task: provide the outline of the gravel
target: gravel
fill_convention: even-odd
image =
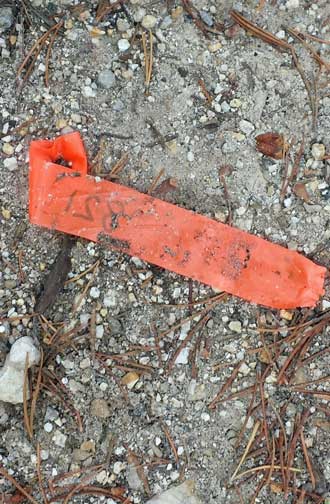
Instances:
[[[22,23],[13,6],[0,36],[1,63],[0,162],[0,363],[2,367],[13,343],[26,335],[43,348],[47,375],[57,382],[58,394],[42,388],[36,406],[33,441],[26,435],[22,405],[0,402],[0,464],[26,488],[36,477],[36,439],[40,442],[43,480],[105,462],[110,456],[110,463],[87,484],[120,489],[136,504],[161,496],[181,504],[176,489],[192,479],[198,504],[237,504],[238,497],[227,486],[261,413],[256,409],[238,446],[234,447],[252,397],[239,392],[252,386],[269,364],[266,348],[291,334],[286,327],[305,317],[321,317],[330,307],[328,286],[321,303],[312,310],[271,310],[228,296],[209,311],[210,319],[201,332],[193,332],[205,306],[194,302],[213,297],[217,292],[206,286],[108,248],[79,238],[73,244],[69,279],[40,323],[33,322],[34,305],[62,245],[62,234],[30,224],[28,217],[28,149],[32,138],[47,138],[78,129],[87,149],[90,167],[106,178],[119,160],[124,166],[112,180],[146,193],[162,168],[164,179],[176,178],[178,189],[159,196],[167,201],[226,223],[231,217],[232,225],[304,254],[329,268],[330,162],[324,158],[330,151],[328,128],[330,109],[326,76],[297,39],[292,42],[313,90],[316,77],[319,109],[316,127],[312,127],[311,113],[304,83],[288,55],[234,27],[228,10],[236,8],[251,21],[288,41],[286,25],[326,40],[330,38],[330,2],[267,1],[259,11],[249,2],[192,1],[209,31],[207,38],[184,10],[181,3],[132,1],[96,21],[96,2],[32,0],[41,15],[65,13],[63,27],[54,40],[49,67],[49,86],[45,87],[46,47],[41,50],[36,65],[21,90],[17,70],[31,47],[48,29],[42,18],[30,10],[31,22]],[[315,405],[328,407],[325,401],[295,392],[291,386],[278,385],[278,371],[288,355],[288,347],[277,357],[265,382],[265,396],[278,412],[288,403],[282,424],[290,434],[300,413],[307,408],[312,414],[303,431],[326,499],[330,487],[328,418]],[[304,147],[298,173],[285,194],[281,196],[286,164],[256,151],[255,135],[268,132],[280,132],[290,145],[287,170],[291,173],[303,137]],[[328,374],[330,354],[326,352],[303,367],[294,379],[317,380]],[[208,406],[239,364],[237,376],[227,393],[238,395],[213,410]],[[151,83],[146,87],[146,61],[141,36],[143,30],[150,53],[150,29],[154,35]],[[327,326],[313,340],[312,353],[328,348],[330,330]],[[143,467],[150,487],[149,497],[127,450],[133,450]],[[267,489],[258,496],[259,503],[282,504],[284,495]],[[330,60],[329,46],[309,41],[324,60]],[[253,478],[241,490],[249,503],[257,486]],[[301,200],[294,188],[295,182],[305,185],[311,201]],[[97,503],[103,497],[74,495],[72,502]],[[297,474],[296,483],[298,489],[311,482],[307,471]],[[229,202],[218,170],[225,164],[231,167],[225,179]],[[278,334],[257,331],[260,326],[283,327]],[[12,495],[14,491],[9,482],[0,478],[1,490]],[[305,468],[300,442],[294,464]],[[263,460],[247,459],[240,470],[251,468]],[[163,426],[167,429],[178,452],[175,458]],[[267,419],[276,421],[275,412],[267,405]],[[0,24],[3,28],[5,7],[0,7]],[[37,502],[43,502],[36,484],[34,496]],[[326,382],[312,386],[327,392]],[[30,370],[35,384],[38,367]],[[151,118],[159,133],[147,126]],[[154,233],[157,241],[157,230],[144,229],[140,232]]]

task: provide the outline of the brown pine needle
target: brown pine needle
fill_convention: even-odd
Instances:
[[[244,462],[255,438],[261,424],[260,421],[257,421],[254,426],[250,437],[243,454],[240,460],[236,469],[230,479],[230,482],[232,482],[236,479],[238,479],[237,475],[239,470]]]
[[[49,65],[51,56],[52,48],[59,31],[63,25],[64,24],[63,20],[62,20],[57,23],[56,28],[52,34],[47,50],[45,61],[45,86],[49,88]]]
[[[315,98],[312,93],[310,84],[308,81],[304,71],[299,61],[296,53],[292,45],[285,41],[278,38],[269,32],[255,25],[243,16],[233,9],[230,13],[232,17],[235,21],[237,23],[248,32],[267,43],[280,50],[282,49],[288,51],[291,55],[296,68],[299,73],[304,84],[309,98],[313,119],[313,126],[315,125],[316,119],[315,102]]]
[[[236,10],[232,10],[230,13],[231,16],[237,24],[238,24],[248,32],[264,41],[264,42],[268,43],[272,45],[278,49],[283,49],[291,51],[292,47],[289,43],[285,41],[278,38],[269,32],[258,27],[251,22],[243,16]]]
[[[95,268],[98,261],[95,262],[95,263],[90,266],[84,271],[78,275],[65,281],[64,285],[66,285],[70,283],[72,283],[77,281],[83,277]]]
[[[72,310],[74,314],[79,308],[83,299],[84,298],[96,275],[98,267],[100,263],[100,260],[98,260],[93,266],[92,273],[93,271],[92,276],[86,285],[77,301],[74,305]]]
[[[307,33],[303,33],[296,30],[297,33],[301,36],[322,44],[330,45],[330,41],[329,40],[325,40],[313,35]]]
[[[127,459],[130,464],[133,464],[142,483],[146,494],[149,496],[151,495],[151,492],[149,484],[145,473],[144,470],[143,463],[142,465],[139,457],[138,457],[136,453],[131,450],[131,449],[127,448],[128,450],[128,455]]]
[[[128,161],[128,153],[124,153],[121,157],[115,164],[112,168],[109,175],[109,178],[117,178],[118,175],[120,171],[124,170],[123,169],[126,165]]]
[[[20,484],[2,467],[0,465],[0,474],[11,483],[14,485],[21,494],[25,496],[28,501],[29,501],[33,504],[39,504]]]
[[[241,360],[236,366],[233,371],[231,375],[221,388],[220,390],[215,397],[208,406],[209,409],[214,409],[219,401],[221,400],[223,395],[226,391],[229,388],[236,378],[239,372],[239,370],[242,364]]]
[[[45,490],[43,486],[42,476],[41,471],[41,466],[40,443],[37,443],[37,474],[39,487],[41,494],[42,495],[44,504],[48,504],[48,501]]]
[[[152,194],[152,193],[156,187],[160,180],[164,174],[165,172],[164,168],[162,168],[159,172],[154,178],[151,183],[147,191],[147,194]]]
[[[149,32],[149,50],[148,52],[146,34],[143,30],[142,35],[142,43],[144,55],[145,65],[145,94],[148,95],[152,76],[153,62],[153,35],[150,29]]]
[[[188,333],[184,340],[183,340],[179,346],[175,351],[169,360],[167,366],[167,373],[169,374],[173,367],[175,363],[177,358],[181,352],[188,344],[190,342],[197,331],[204,327],[204,326],[208,321],[210,317],[209,311],[212,309],[208,309],[206,313],[193,327]]]
[[[31,440],[33,436],[33,434],[31,430],[30,419],[28,409],[28,400],[29,382],[28,378],[29,360],[29,355],[27,352],[26,357],[24,373],[23,395],[23,404],[24,422],[25,428],[28,435]]]
[[[252,468],[245,471],[241,473],[236,475],[236,476],[231,478],[231,482],[244,477],[250,474],[252,474],[256,472],[263,471],[271,468],[272,466],[268,464],[269,465],[263,465]],[[293,467],[290,467],[284,466],[284,470],[295,473],[301,473],[302,471],[301,469]],[[274,465],[272,470],[278,470],[282,469],[282,466],[278,465]]]
[[[30,413],[30,417],[29,421],[30,425],[31,436],[33,435],[34,425],[34,419],[36,407],[37,400],[39,396],[40,388],[41,386],[42,372],[44,357],[43,349],[41,347],[40,351],[41,355],[36,385],[34,391],[33,389],[31,404]]]
[[[165,435],[167,439],[177,464],[179,463],[179,459],[176,447],[172,437],[169,431],[169,430],[163,421],[160,421],[160,424]]]
[[[303,451],[306,464],[311,480],[313,490],[315,489],[316,485],[316,481],[311,462],[308,452],[303,432],[302,430],[300,433],[300,438]]]

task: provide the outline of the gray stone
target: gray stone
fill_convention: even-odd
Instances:
[[[109,89],[113,87],[116,83],[116,78],[113,72],[109,69],[105,69],[98,74],[97,81],[100,86],[105,89]]]
[[[172,16],[166,16],[161,23],[160,27],[163,31],[164,30],[168,28],[172,25],[173,21],[171,17]]]
[[[124,108],[125,107],[123,102],[119,99],[118,99],[113,103],[112,107],[114,111],[119,112],[123,110]]]
[[[117,44],[120,52],[124,52],[128,50],[130,46],[130,42],[126,39],[120,39]]]
[[[10,28],[13,23],[14,19],[13,10],[9,7],[0,7],[0,33],[4,32]]]
[[[207,26],[212,27],[214,23],[212,16],[207,12],[205,11],[200,11],[200,16],[202,20]]]
[[[195,493],[195,482],[192,480],[186,480],[185,482],[164,492],[163,493],[148,500],[146,504],[201,504],[200,500]]]
[[[110,417],[111,415],[110,409],[108,405],[106,400],[102,399],[95,399],[92,401],[91,408],[91,414],[99,418],[105,419]]]

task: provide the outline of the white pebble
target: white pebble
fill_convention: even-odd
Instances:
[[[124,52],[128,50],[130,46],[130,42],[126,39],[120,39],[118,42],[118,47],[119,51]]]
[[[49,422],[47,422],[44,426],[44,430],[48,433],[52,432],[53,428],[53,425]]]
[[[98,299],[100,295],[100,290],[96,287],[92,287],[90,290],[90,296],[94,299]]]
[[[229,324],[229,328],[232,332],[233,331],[237,333],[240,333],[242,328],[242,325],[240,321],[231,321]]]
[[[157,19],[157,18],[151,15],[148,15],[144,16],[141,23],[143,27],[147,29],[151,29],[156,25]]]
[[[321,160],[324,158],[325,154],[325,147],[324,145],[319,143],[316,143],[312,145],[312,155],[315,161],[316,160]]]

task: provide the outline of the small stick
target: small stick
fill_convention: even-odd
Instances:
[[[160,421],[160,424],[165,435],[167,439],[177,464],[179,463],[179,459],[176,447],[172,437],[169,431],[169,430],[163,421]]]
[[[30,420],[28,412],[28,403],[27,405],[28,397],[28,392],[29,382],[28,378],[29,360],[29,355],[27,352],[26,356],[24,372],[23,396],[23,403],[24,421],[25,427],[30,440],[32,440],[33,434],[31,430]]]
[[[160,178],[161,179],[165,172],[164,168],[162,168],[159,172],[154,178],[151,183],[147,191],[147,194],[151,194],[156,187],[159,182]]]
[[[247,455],[259,429],[260,425],[260,421],[257,421],[254,426],[251,435],[244,451],[236,469],[230,479],[230,482],[233,482],[237,477],[238,472],[245,460]]]
[[[11,483],[12,483],[19,492],[26,497],[26,499],[30,501],[33,504],[38,504],[38,503],[22,486],[7,472],[4,468],[0,466],[0,474],[5,478]]]
[[[206,314],[202,317],[188,333],[184,340],[181,343],[172,356],[169,360],[167,366],[167,374],[169,374],[173,367],[178,356],[181,352],[187,345],[192,339],[196,332],[202,328],[207,322],[209,320],[210,316],[209,311],[212,309],[209,309]]]
[[[62,20],[57,23],[57,27],[51,37],[47,50],[45,61],[45,86],[49,88],[49,66],[52,49],[54,43],[58,33],[64,23],[63,20]]]
[[[257,472],[262,471],[266,469],[270,469],[271,465],[267,464],[269,465],[263,465],[252,468],[247,470],[240,474],[236,475],[233,481],[241,478],[250,474]],[[293,467],[284,466],[284,469],[290,472],[297,473],[301,473],[302,471],[303,470]],[[280,465],[274,465],[272,470],[278,470],[282,468]]]
[[[146,494],[149,496],[151,495],[151,492],[149,484],[145,473],[143,468],[143,464],[142,467],[138,456],[131,449],[127,448],[128,450],[128,462],[133,464],[135,467],[138,475],[143,485]]]
[[[263,429],[265,437],[266,443],[267,448],[269,456],[271,455],[270,445],[269,438],[269,434],[267,425],[266,408],[264,392],[264,384],[260,378],[259,385],[259,390],[261,399],[261,403],[263,419]]]
[[[301,429],[300,435],[300,439],[304,455],[307,468],[310,475],[312,485],[312,489],[315,490],[316,485],[316,481],[312,466],[311,461],[309,457],[303,432]]]
[[[235,443],[235,448],[237,449],[241,442],[249,419],[250,418],[253,407],[255,401],[257,389],[257,382],[256,382],[253,387],[253,392],[244,422],[237,439]]]
[[[109,177],[116,177],[121,170],[125,167],[128,161],[128,153],[124,153],[121,157],[113,167],[110,172]]]
[[[309,38],[309,39],[322,44],[330,45],[330,41],[322,39],[318,37],[307,33],[303,33],[296,30],[296,34],[297,33],[301,36],[305,38]]]
[[[41,471],[41,465],[40,444],[38,441],[37,446],[37,474],[39,486],[40,491],[43,498],[43,500],[44,504],[48,504],[48,501],[45,490],[43,486],[42,476]]]
[[[92,310],[90,321],[90,338],[91,352],[93,365],[95,365],[95,357],[96,337],[96,306],[94,306]]]
[[[221,388],[220,390],[215,397],[208,406],[209,409],[214,409],[226,391],[232,384],[235,380],[239,372],[239,370],[242,364],[242,360],[241,362],[240,360],[234,369],[231,375]]]
[[[96,275],[98,267],[100,263],[100,260],[97,260],[93,267],[93,271],[91,279],[89,280],[79,298],[72,308],[74,314],[76,312],[79,308],[83,299],[84,298]]]
[[[213,101],[213,98],[209,91],[208,91],[205,83],[203,79],[199,79],[198,82],[198,83],[205,98],[209,105],[211,105]]]
[[[42,376],[42,372],[44,357],[43,349],[41,348],[40,347],[40,352],[41,354],[39,368],[38,372],[36,385],[32,395],[31,405],[30,412],[30,417],[29,421],[30,425],[31,436],[33,435],[34,419],[37,401],[40,391]]]

